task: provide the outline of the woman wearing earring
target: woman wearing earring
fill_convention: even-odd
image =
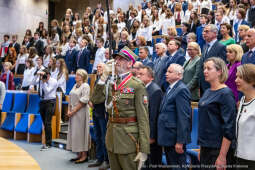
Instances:
[[[246,64],[239,66],[237,69],[237,76],[236,80],[237,88],[240,91],[245,95],[241,98],[236,121],[236,131],[237,145],[236,149],[237,165],[241,165],[239,166],[243,168],[236,168],[239,170],[245,169],[250,170],[254,170],[255,168],[255,154],[254,150],[255,142],[255,133],[254,135],[255,127],[255,65],[251,64]]]
[[[76,163],[77,164],[81,163],[86,162],[88,161],[88,157],[87,153],[89,148],[89,108],[88,104],[90,93],[90,87],[87,83],[88,75],[86,71],[82,69],[77,69],[75,77],[76,83],[70,93],[70,101],[68,107],[68,111],[67,115],[69,118],[68,130],[67,143],[67,150],[70,150],[77,153],[77,157],[70,160],[71,161]]]

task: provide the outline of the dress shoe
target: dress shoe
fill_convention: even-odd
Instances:
[[[105,160],[99,168],[99,170],[106,170],[110,168],[109,162],[106,161]]]
[[[96,162],[88,165],[89,168],[93,167],[97,167],[102,165],[103,162],[98,160]]]
[[[88,162],[88,158],[84,159],[86,160],[80,160],[80,159],[76,161],[75,160],[75,164],[79,164],[83,163]]]
[[[71,163],[72,162],[76,161],[80,159],[79,157],[75,158],[70,159]]]

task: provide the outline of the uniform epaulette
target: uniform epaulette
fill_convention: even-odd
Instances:
[[[133,79],[139,83],[142,83],[144,86],[144,83],[138,78],[134,76],[132,76]]]

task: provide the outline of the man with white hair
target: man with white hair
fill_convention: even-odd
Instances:
[[[241,64],[249,64],[247,63],[255,64],[255,29],[253,28],[252,28],[247,31],[247,37],[246,44],[249,48],[249,51],[244,54],[241,61]]]
[[[171,64],[168,68],[166,74],[166,81],[170,84],[168,88],[162,101],[159,113],[158,122],[158,138],[157,140],[159,145],[163,147],[166,155],[167,165],[172,166],[178,166],[177,170],[186,170],[186,145],[191,142],[191,115],[192,111],[190,102],[191,98],[190,92],[186,85],[181,81],[184,71],[182,66],[178,64]]]
[[[167,59],[166,50],[167,52],[167,46],[163,43],[157,43],[156,46],[156,52],[158,57],[154,62],[154,67],[153,69],[155,74],[154,75],[154,82],[158,85],[160,86],[161,83],[160,82],[162,79],[165,73],[163,71],[164,65]]]

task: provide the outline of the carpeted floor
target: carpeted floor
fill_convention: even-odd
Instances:
[[[47,151],[40,151],[41,145],[42,144],[36,143],[29,143],[25,141],[19,141],[9,140],[25,150],[26,151],[37,161],[42,170],[96,170],[99,168],[88,168],[88,163],[76,164],[70,162],[69,160],[77,155],[66,150],[53,147],[51,148]]]

